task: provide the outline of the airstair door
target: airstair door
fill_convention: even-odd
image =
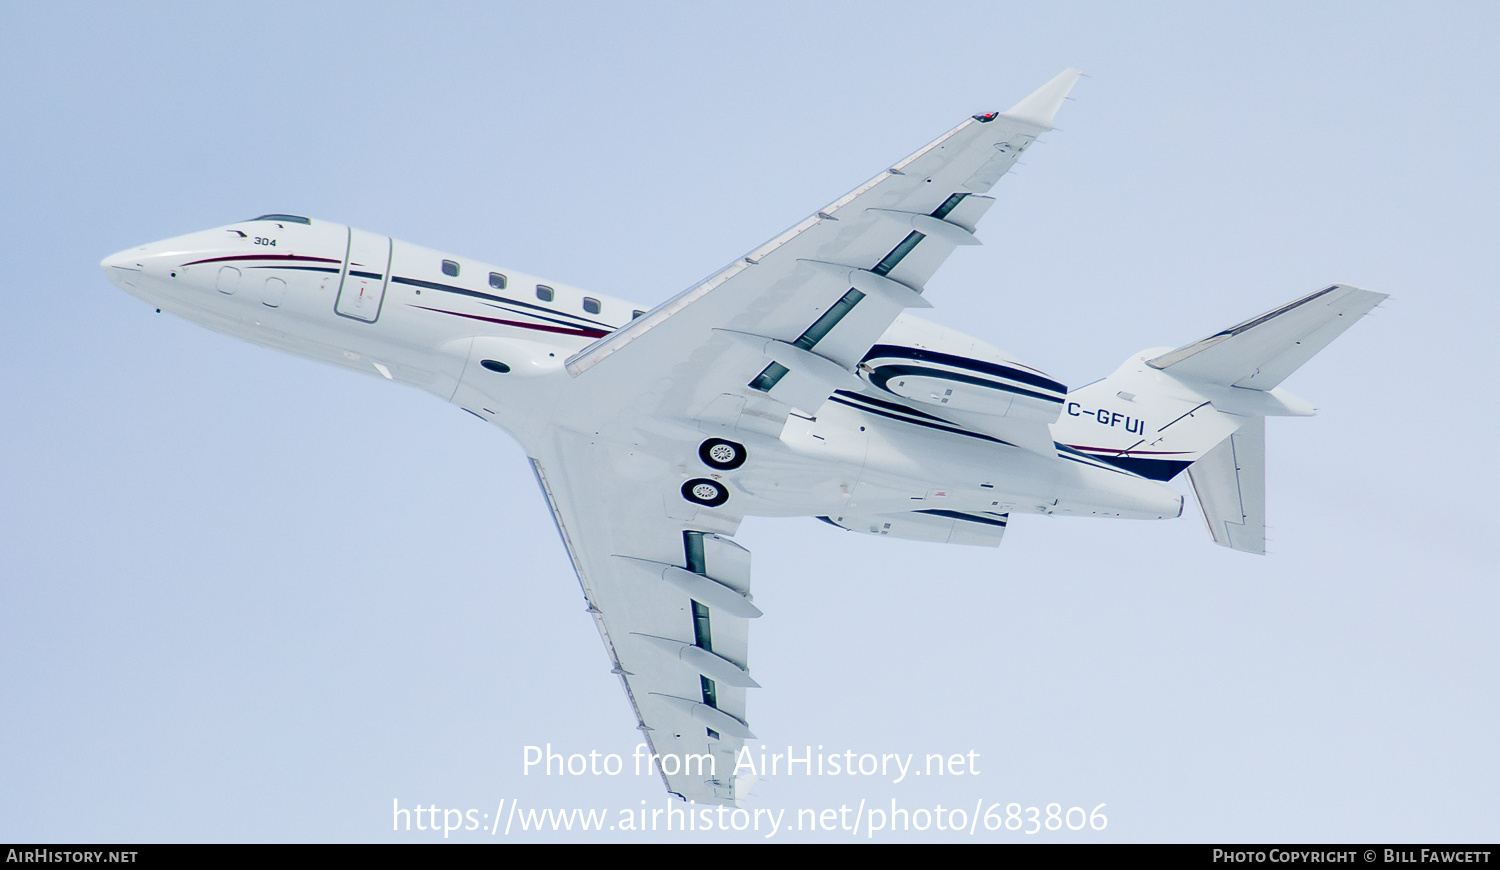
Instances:
[[[391,254],[391,241],[389,237],[349,228],[348,245],[340,276],[340,287],[336,304],[336,314],[371,323],[375,322],[379,315],[388,283]]]

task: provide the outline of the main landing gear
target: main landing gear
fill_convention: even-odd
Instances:
[[[711,438],[703,441],[697,453],[704,464],[716,470],[727,471],[739,468],[746,462],[747,454],[744,445],[737,442],[719,438]],[[705,478],[695,478],[684,483],[681,489],[682,496],[689,502],[707,507],[716,507],[728,502],[729,492],[725,485],[717,481]]]
[[[701,444],[698,452],[701,459],[709,467],[720,470],[730,470],[737,469],[745,463],[747,456],[744,446],[736,442],[718,438],[710,438]]]
[[[707,507],[717,507],[727,502],[729,495],[727,488],[715,481],[701,478],[687,481],[682,487],[681,491],[683,496],[687,501]]]

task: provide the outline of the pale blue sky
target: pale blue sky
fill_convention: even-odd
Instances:
[[[1093,381],[1140,347],[1182,344],[1337,280],[1393,296],[1287,383],[1321,415],[1269,423],[1270,555],[1260,559],[1214,547],[1196,513],[1166,524],[1018,518],[999,551],[875,540],[808,521],[748,521],[739,538],[756,556],[752,726],[764,743],[877,753],[980,752],[979,777],[901,782],[782,777],[761,782],[750,806],[794,811],[859,803],[1108,805],[1109,829],[1043,839],[1298,841],[1495,840],[1500,651],[1491,527],[1497,476],[1480,448],[1496,430],[1498,15],[1489,4],[778,4],[732,10],[697,5],[0,4],[0,383],[0,841],[389,840],[390,805],[634,808],[664,804],[658,778],[521,777],[523,745],[629,754],[634,724],[520,449],[504,435],[423,394],[237,342],[151,310],[106,282],[96,263],[114,250],[270,211],[306,213],[654,305],[978,111],[1003,109],[1068,65],[1087,71],[1052,132],[1000,186],[978,248],[959,251],[931,284],[935,320],[964,328],[1072,385]]]

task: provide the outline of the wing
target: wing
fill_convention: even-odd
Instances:
[[[612,416],[714,422],[778,434],[790,407],[814,412],[834,389],[861,389],[862,383],[851,373],[904,308],[931,307],[921,294],[926,281],[957,246],[977,244],[972,229],[994,201],[985,194],[1040,134],[1051,128],[1052,117],[1081,73],[1068,69],[1007,112],[975,116],[722,270],[568,359],[567,368],[591,397],[587,411],[557,422],[584,429]]]
[[[651,457],[634,455],[628,446],[600,445],[581,435],[561,431],[532,461],[614,668],[629,698],[641,730],[669,792],[701,803],[736,804],[750,783],[733,779],[736,754],[751,733],[746,724],[746,688],[757,687],[747,671],[748,621],[760,614],[749,598],[749,553],[729,539],[740,518],[724,511],[691,507],[676,493],[682,481]]]
[[[1043,131],[1080,74],[1070,69],[1007,112],[976,116],[727,267],[566,361],[572,379],[561,389],[547,442],[534,448],[533,462],[613,664],[671,792],[699,802],[736,803],[747,786],[733,776],[735,755],[751,735],[746,711],[748,620],[760,615],[749,598],[749,554],[730,539],[742,518],[726,506],[690,504],[684,497],[691,486],[722,487],[693,454],[706,433],[730,427],[738,441],[754,443],[754,433],[777,438],[792,407],[815,411],[834,390],[863,388],[853,370],[905,307],[927,307],[922,286],[956,246],[976,243],[972,228],[993,202],[984,194]]]

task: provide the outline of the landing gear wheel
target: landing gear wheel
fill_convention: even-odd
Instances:
[[[745,448],[742,444],[724,439],[713,438],[703,442],[699,449],[699,455],[702,461],[710,467],[721,470],[732,470],[740,467],[745,463],[747,456]]]
[[[684,483],[681,489],[682,495],[687,501],[708,507],[717,507],[727,502],[729,495],[728,491],[722,484],[706,479],[693,479]]]

